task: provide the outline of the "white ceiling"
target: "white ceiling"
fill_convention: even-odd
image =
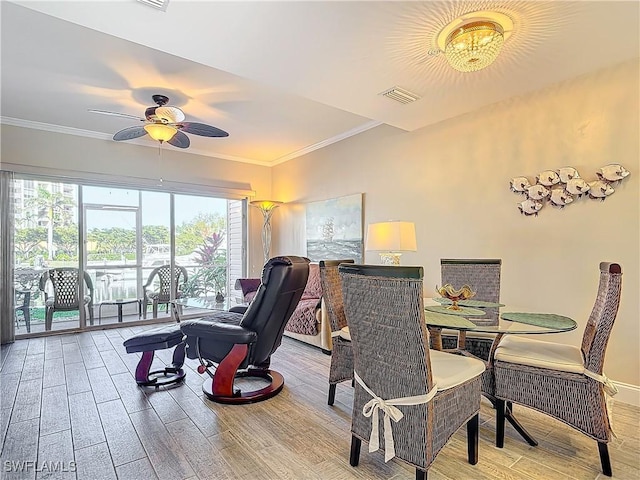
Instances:
[[[133,119],[88,113],[91,108],[142,116],[154,93],[163,94],[185,111],[188,120],[211,124],[230,133],[228,138],[207,138],[190,135],[192,145],[188,152],[267,165],[277,164],[383,123],[410,131],[540,88],[640,56],[640,4],[635,1],[463,1],[441,2],[359,1],[351,2],[239,1],[229,2],[170,0],[166,13],[133,0],[105,1],[31,1],[1,2],[1,39],[2,123],[109,139],[117,131],[137,124]],[[441,54],[433,54],[437,33],[450,21],[467,12],[490,9],[507,15],[514,20],[514,30],[496,63],[476,73],[461,73],[450,68]],[[419,101],[404,106],[379,94],[395,85],[420,95]],[[157,143],[145,136],[133,142],[156,147]]]

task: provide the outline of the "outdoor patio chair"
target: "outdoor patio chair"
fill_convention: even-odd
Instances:
[[[152,271],[143,287],[144,294],[142,302],[142,307],[143,319],[147,319],[147,309],[149,304],[152,304],[153,318],[157,318],[158,314],[158,304],[165,304],[168,312],[171,300],[179,298],[183,295],[180,288],[188,279],[188,275],[186,269],[181,266],[175,266],[173,272],[174,284],[173,297],[171,294],[171,265],[164,265],[156,268]]]
[[[338,266],[342,263],[354,264],[354,260],[349,260],[320,260],[319,266],[322,289],[322,298],[325,303],[331,327],[332,344],[329,382],[328,405],[333,405],[335,400],[336,384],[348,380],[353,381],[353,355],[349,333],[341,330],[348,325],[345,316],[341,282],[338,270]]]
[[[15,313],[16,327],[19,327],[19,322],[20,314],[24,321],[27,333],[30,333],[31,314],[30,303],[31,295],[31,291],[27,290],[15,290],[15,304],[14,311]]]
[[[369,453],[378,450],[380,441],[384,435],[385,462],[396,456],[416,468],[416,480],[426,479],[427,471],[437,455],[459,428],[467,424],[467,455],[469,463],[475,465],[478,460],[478,437],[481,388],[481,375],[485,368],[483,361],[465,356],[430,350],[424,311],[422,267],[385,266],[343,264],[338,267],[341,278],[345,312],[350,331],[354,356],[354,373],[355,385],[351,429],[352,436],[350,462],[352,466],[358,466],[362,439],[369,442]]]
[[[504,338],[496,350],[494,367],[495,381],[495,394],[497,398],[496,447],[504,447],[505,403],[515,402],[551,416],[597,441],[603,474],[613,476],[607,445],[613,435],[607,407],[607,395],[617,394],[617,388],[603,373],[605,354],[610,334],[617,315],[621,293],[622,271],[620,264],[602,262],[600,266],[600,277],[596,300],[584,330],[581,347],[535,340],[509,335]]]
[[[39,289],[44,292],[45,306],[45,330],[51,330],[54,312],[63,311],[71,311],[80,309],[79,293],[79,269],[72,267],[62,267],[47,270],[41,275],[39,283]],[[94,316],[93,309],[94,287],[91,278],[85,270],[84,274],[83,298],[83,305],[87,308],[90,324],[93,325]],[[49,283],[51,286],[51,295],[48,287]],[[87,289],[89,294],[84,294]]]

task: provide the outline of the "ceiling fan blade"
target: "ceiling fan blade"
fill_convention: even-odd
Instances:
[[[130,118],[142,121],[146,120],[137,116],[124,113],[115,112],[107,111],[92,109],[88,109],[89,112],[94,113],[113,116],[117,116],[126,118]]]
[[[143,136],[147,134],[146,130],[141,126],[136,126],[134,127],[129,127],[122,130],[118,132],[113,136],[113,140],[117,141],[121,141],[134,139]]]
[[[176,126],[185,132],[201,136],[212,137],[226,137],[230,134],[222,130],[212,126],[206,124],[194,122],[184,122],[177,125]]]
[[[172,145],[179,148],[188,148],[190,145],[190,140],[187,135],[179,131],[177,131],[173,137],[166,142]]]

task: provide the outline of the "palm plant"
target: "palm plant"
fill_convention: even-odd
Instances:
[[[227,271],[226,253],[220,252],[219,248],[223,242],[224,238],[224,232],[215,232],[205,239],[201,246],[195,251],[196,261],[200,266],[196,272],[190,276],[188,281],[184,287],[184,291],[187,296],[208,296],[209,293],[219,293],[226,296],[226,269]]]

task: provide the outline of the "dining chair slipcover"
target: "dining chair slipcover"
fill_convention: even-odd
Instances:
[[[350,464],[357,467],[362,440],[369,442],[369,452],[376,451],[384,436],[385,461],[395,456],[416,468],[416,478],[426,478],[426,471],[450,438],[462,425],[467,425],[467,452],[469,464],[477,464],[478,424],[480,401],[481,375],[485,368],[484,363],[474,358],[440,352],[433,355],[429,348],[429,338],[424,318],[423,279],[423,267],[384,266],[343,264],[338,267],[342,283],[346,319],[349,325],[353,348],[355,385],[351,429],[352,436]]]
[[[338,270],[338,266],[342,263],[354,264],[354,260],[348,260],[323,260],[319,262],[320,275],[322,288],[322,299],[327,309],[332,335],[332,346],[329,376],[329,384],[328,405],[334,405],[336,384],[344,381],[353,379],[353,355],[350,338],[342,334],[340,330],[348,325],[345,316],[341,282]]]
[[[79,269],[72,267],[62,267],[50,269],[42,273],[39,283],[39,289],[44,292],[45,304],[45,330],[51,330],[53,320],[53,316],[56,311],[71,311],[80,309],[79,292]],[[84,271],[84,282],[88,291],[88,295],[83,295],[83,305],[87,308],[91,326],[93,324],[94,315],[93,310],[94,286],[88,273]],[[49,296],[48,284],[51,284],[53,293]]]
[[[156,268],[151,272],[146,282],[143,286],[144,295],[142,308],[143,318],[146,319],[147,313],[147,308],[150,303],[152,304],[153,318],[157,318],[158,314],[158,304],[166,304],[168,309],[169,303],[173,300],[181,297],[180,286],[188,281],[187,270],[181,266],[175,266],[173,270],[174,286],[173,297],[171,294],[171,265],[164,265]],[[157,279],[157,286],[155,283]]]
[[[618,393],[616,388],[603,372],[604,358],[610,334],[617,315],[621,293],[622,270],[619,264],[602,262],[600,266],[600,279],[596,300],[585,328],[581,347],[508,336],[504,338],[496,350],[494,368],[496,397],[502,401],[515,402],[547,414],[563,422],[597,441],[604,475],[612,474],[607,444],[611,439],[612,431],[607,409],[607,395]],[[498,446],[502,446],[504,439],[504,422],[500,415],[504,408],[503,403],[497,406],[498,418],[496,441]]]

